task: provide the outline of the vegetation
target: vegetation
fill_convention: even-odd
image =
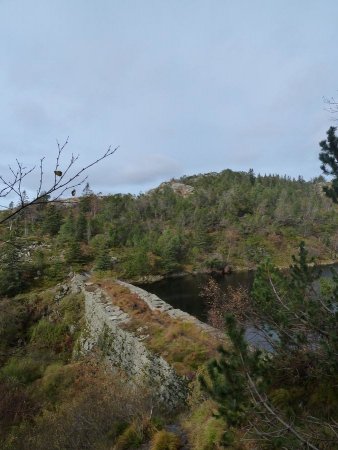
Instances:
[[[174,367],[179,374],[193,380],[199,367],[212,357],[216,355],[216,351],[219,341],[200,329],[195,324],[182,321],[156,311],[152,312],[135,294],[130,293],[128,289],[114,283],[108,279],[100,279],[100,284],[105,290],[114,300],[114,304],[120,307],[123,311],[127,312],[131,320],[127,323],[123,325],[124,328],[144,338],[144,342],[148,348],[157,354],[163,355],[168,362]]]
[[[338,213],[330,198],[337,202],[338,156],[336,130],[330,127],[327,139],[320,144],[324,172],[335,177],[330,185],[321,177],[309,182],[272,175],[226,171],[173,180],[148,193],[137,196],[125,195],[95,196],[87,183],[81,196],[65,203],[52,202],[40,189],[35,199],[29,199],[24,191],[19,190],[19,203],[2,212],[0,219],[1,264],[0,269],[0,428],[1,449],[16,450],[50,449],[134,449],[146,445],[153,450],[176,450],[186,441],[195,450],[232,449],[332,449],[337,448],[338,398],[336,384],[338,368],[337,310],[338,278],[335,274],[330,281],[320,279],[320,270],[312,265],[313,257],[322,262],[336,259],[338,248]],[[89,358],[77,353],[78,338],[84,329],[83,296],[58,291],[55,287],[70,271],[95,270],[93,279],[114,297],[114,302],[133,319],[123,327],[139,335],[149,349],[160,354],[190,381],[191,391],[188,408],[179,415],[167,416],[154,402],[150,391],[139,391],[123,372],[107,373],[103,365],[99,347]],[[186,270],[222,271],[227,266],[257,269],[253,290],[250,294],[244,290],[231,291],[226,300],[215,281],[208,285],[204,293],[211,303],[210,319],[215,326],[226,330],[228,338],[217,356],[215,339],[201,332],[193,324],[181,322],[151,311],[123,288],[112,283],[114,276],[137,278]],[[254,350],[245,342],[243,326],[249,322],[266,337],[267,350]],[[72,188],[57,165],[51,193],[56,195],[57,189]],[[17,175],[4,193],[3,198],[24,176],[19,165]],[[291,263],[288,273],[279,269]],[[292,259],[300,242],[299,255]],[[114,153],[110,149],[102,158]],[[213,358],[205,369],[204,362]]]
[[[276,266],[287,266],[300,241],[304,241],[310,255],[321,261],[335,260],[338,250],[338,211],[323,194],[322,188],[326,186],[321,177],[308,183],[301,178],[296,180],[285,177],[254,175],[253,170],[246,173],[226,170],[218,174],[214,173],[172,180],[193,188],[193,192],[184,196],[173,191],[174,182],[165,184],[147,194],[136,196],[118,194],[102,197],[95,196],[88,185],[80,197],[67,204],[33,204],[7,221],[11,227],[0,228],[0,239],[6,242],[15,241],[16,250],[6,250],[2,267],[14,269],[0,272],[2,294],[14,294],[35,283],[36,277],[48,279],[52,276],[59,277],[63,274],[88,264],[98,271],[111,271],[116,277],[137,278],[186,270],[221,270],[227,265],[243,268],[254,268],[267,254]],[[40,250],[40,267],[29,271],[25,271],[25,262],[31,262],[36,250]],[[7,280],[4,272],[11,275]]]
[[[214,283],[210,283],[204,293],[214,305],[213,317],[218,319],[217,308],[222,306],[221,313],[237,313],[226,317],[226,330],[232,344],[231,349],[219,348],[219,357],[208,364],[208,377],[201,376],[200,380],[204,389],[218,403],[218,414],[225,422],[222,441],[224,446],[236,446],[241,442],[237,433],[239,429],[246,429],[246,439],[259,444],[262,449],[290,448],[329,449],[338,449],[338,399],[336,386],[338,373],[338,337],[337,318],[338,276],[333,271],[332,280],[320,279],[320,269],[312,266],[303,241],[299,249],[299,257],[293,257],[293,263],[287,273],[278,269],[267,259],[258,267],[249,303],[246,294],[242,291],[227,304],[223,300],[224,295]],[[331,186],[326,189],[326,194],[336,202],[337,164],[338,155],[335,128],[330,128],[327,141],[321,142],[322,151],[320,156],[325,172],[335,176]],[[251,350],[244,338],[243,322],[249,321],[264,335],[268,350]],[[332,167],[330,173],[326,166]]]

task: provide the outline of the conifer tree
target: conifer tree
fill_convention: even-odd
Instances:
[[[258,330],[264,334],[273,351],[254,351],[249,349],[244,339],[244,329],[240,328],[231,316],[226,319],[227,333],[231,342],[230,349],[221,348],[219,358],[211,362],[208,367],[208,377],[201,378],[202,385],[218,404],[218,414],[226,419],[227,426],[224,443],[228,445],[235,439],[235,429],[244,425],[248,429],[253,440],[258,439],[263,442],[262,448],[307,448],[315,450],[321,448],[336,448],[338,405],[335,389],[338,372],[338,350],[337,307],[338,279],[337,274],[324,290],[318,287],[320,272],[311,266],[303,242],[299,251],[299,256],[295,257],[288,273],[284,273],[274,267],[269,261],[265,261],[258,269],[253,286],[250,314],[250,319]]]
[[[11,296],[16,294],[22,290],[25,286],[24,273],[24,265],[22,259],[23,248],[19,241],[12,236],[10,236],[6,243],[3,246],[1,250],[0,286],[0,295],[4,295]]]
[[[319,158],[322,163],[321,168],[324,174],[334,176],[330,187],[326,186],[323,189],[327,196],[331,198],[333,202],[338,203],[338,138],[336,135],[336,127],[330,127],[327,133],[327,139],[320,142],[321,152],[320,150]]]
[[[109,250],[107,248],[103,247],[104,248],[100,249],[95,259],[95,270],[99,271],[110,270],[112,266],[111,262],[111,258],[109,254]]]

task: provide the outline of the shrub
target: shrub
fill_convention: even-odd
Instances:
[[[139,447],[143,440],[143,433],[137,428],[135,424],[131,424],[131,425],[127,427],[124,431],[118,438],[115,445],[115,450],[121,450],[134,449]]]
[[[66,296],[61,300],[60,305],[60,310],[63,316],[63,322],[68,325],[78,325],[83,315],[84,310],[84,306],[83,295],[79,294],[71,294]]]
[[[27,384],[32,382],[41,377],[42,373],[42,369],[41,364],[37,361],[29,357],[20,358],[16,357],[12,357],[2,369],[1,372],[2,377],[9,380],[15,380],[20,383]]]
[[[23,303],[18,301],[15,299],[8,300],[4,298],[0,303],[0,349],[3,350],[12,345],[15,345],[19,339],[23,337],[24,330],[26,321],[28,320],[29,312],[27,308]]]
[[[25,392],[24,388],[17,383],[7,382],[0,382],[0,399],[1,397],[0,406],[0,437],[3,438],[5,430],[11,426],[18,424],[23,420],[32,419],[39,409],[39,405]]]
[[[43,391],[47,398],[53,402],[57,400],[60,396],[64,394],[66,389],[73,383],[75,376],[75,372],[71,369],[73,368],[68,366],[64,366],[58,362],[50,365],[46,368],[45,372],[41,381],[41,386]]]
[[[45,348],[52,349],[57,352],[64,350],[67,343],[67,326],[63,323],[57,324],[49,322],[47,319],[41,319],[36,325],[32,327],[31,334],[31,342],[35,345],[40,348]]]

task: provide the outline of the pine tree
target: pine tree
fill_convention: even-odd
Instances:
[[[208,376],[201,379],[202,386],[218,404],[218,414],[226,419],[228,428],[225,432],[225,444],[230,444],[235,438],[234,430],[244,425],[250,430],[252,438],[264,439],[267,448],[334,448],[336,423],[338,414],[337,395],[334,394],[338,372],[338,346],[337,313],[338,276],[324,289],[313,288],[313,283],[319,279],[320,273],[311,265],[303,242],[299,251],[299,256],[295,257],[288,273],[276,269],[269,261],[265,261],[257,270],[252,293],[252,306],[251,319],[256,328],[262,332],[273,349],[271,353],[249,350],[244,338],[244,330],[237,326],[233,317],[226,318],[227,333],[232,344],[226,349],[222,348],[218,359],[211,362],[208,367]],[[323,394],[323,389],[332,395]]]
[[[95,270],[99,271],[110,270],[112,266],[111,262],[111,258],[109,254],[109,250],[106,248],[102,248],[98,253],[95,259]]]
[[[42,222],[41,227],[43,233],[46,233],[52,236],[56,235],[59,231],[61,226],[62,220],[62,215],[59,209],[54,205],[47,205],[49,206],[45,209]]]
[[[87,235],[87,220],[85,214],[82,212],[80,212],[76,223],[76,227],[75,238],[79,241],[84,241]]]
[[[338,138],[335,133],[337,128],[331,126],[327,132],[327,139],[320,142],[321,152],[320,150],[319,158],[322,163],[321,168],[324,174],[334,176],[330,187],[326,186],[323,189],[327,196],[333,200],[333,202],[338,203]]]
[[[75,237],[75,226],[73,214],[71,211],[66,218],[65,222],[61,225],[59,232],[59,238],[61,242],[70,242],[74,241]]]
[[[4,295],[11,296],[16,294],[22,290],[26,285],[24,274],[24,265],[22,259],[23,248],[19,241],[12,236],[11,236],[2,248],[1,251],[0,285],[0,295]]]
[[[85,258],[81,248],[80,243],[76,240],[72,240],[74,241],[70,242],[69,246],[66,252],[65,259],[68,264],[73,264],[71,263],[78,264],[82,264],[85,260]]]

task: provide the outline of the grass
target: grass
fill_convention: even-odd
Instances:
[[[157,311],[151,311],[144,301],[124,287],[117,284],[108,279],[100,279],[99,283],[111,297],[114,304],[118,306],[132,318],[131,322],[124,325],[124,328],[136,334],[142,335],[147,337],[143,342],[149,350],[161,355],[174,367],[179,374],[187,377],[193,379],[199,366],[203,364],[212,357],[215,356],[219,341],[192,323],[174,319],[164,313]]]

